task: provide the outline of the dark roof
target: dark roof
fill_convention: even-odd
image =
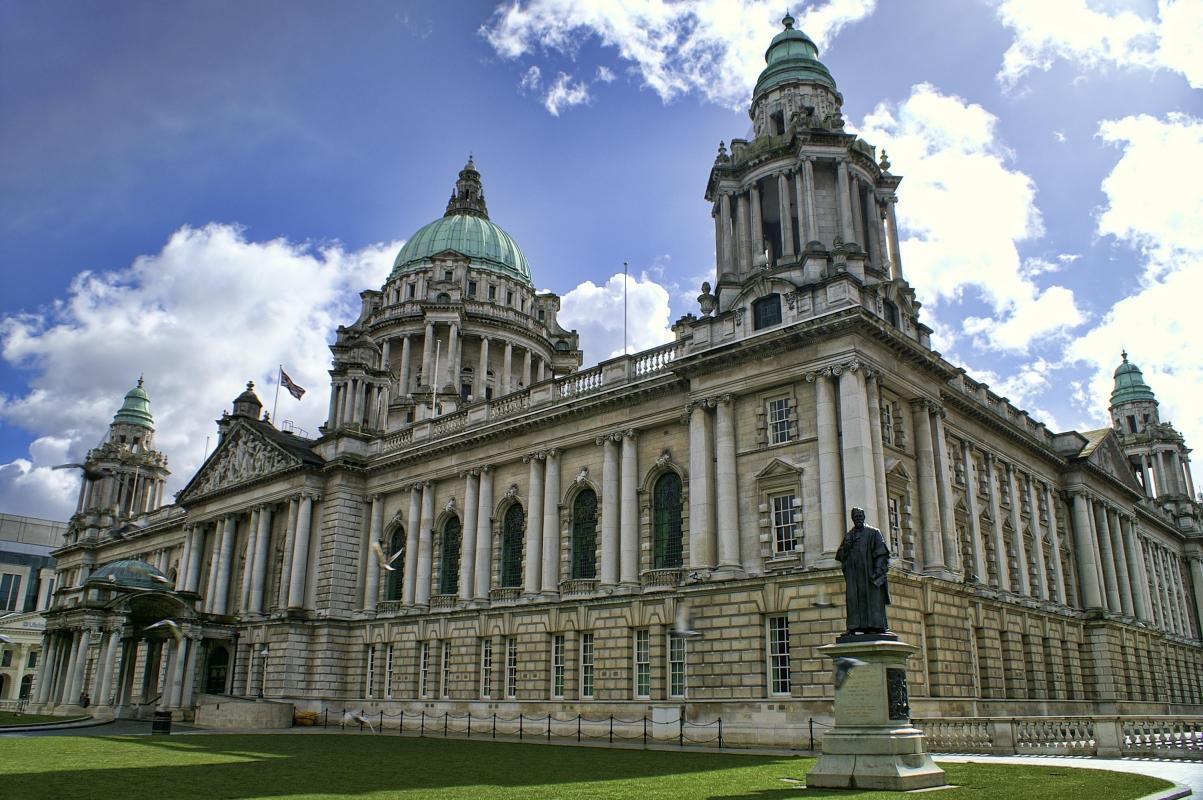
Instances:
[[[260,420],[242,420],[257,433],[283,449],[289,454],[300,459],[305,466],[323,466],[326,462],[312,450],[314,440],[301,437],[294,434],[281,431],[271,424]]]

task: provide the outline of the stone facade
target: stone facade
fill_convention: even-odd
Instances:
[[[843,130],[838,91],[806,36],[788,26],[773,42],[751,111],[758,137],[720,148],[707,188],[716,230],[716,276],[666,345],[581,370],[577,336],[557,324],[558,297],[536,293],[520,250],[487,216],[479,172],[468,162],[443,218],[413,236],[381,290],[364,292],[360,318],[336,334],[328,421],[315,441],[273,427],[250,386],[219,422],[220,444],[172,504],[142,512],[84,495],[63,547],[38,701],[48,707],[71,703],[88,686],[101,708],[125,712],[153,702],[190,715],[203,691],[286,700],[306,709],[360,707],[396,713],[509,713],[636,717],[670,706],[701,723],[723,716],[729,739],[794,743],[809,717],[831,718],[830,667],[816,650],[843,631],[843,582],[834,558],[852,507],[863,507],[892,549],[890,627],[920,650],[910,663],[910,702],[916,717],[1194,713],[1203,710],[1201,512],[1190,485],[1188,449],[1170,428],[1118,430],[1055,433],[934,352],[902,266],[893,211],[899,179],[873,147]],[[151,562],[162,577],[156,590],[92,580],[93,571],[120,558]],[[700,638],[675,642],[672,623],[686,602]],[[179,640],[146,627],[166,615],[179,623]],[[1158,480],[1140,471],[1155,432]]]
[[[42,656],[42,641],[45,624],[44,613],[49,606],[54,591],[55,563],[50,553],[60,545],[67,526],[61,522],[4,514],[0,514],[0,636],[6,637],[6,641],[0,643],[0,708],[21,704],[29,698],[35,673]]]

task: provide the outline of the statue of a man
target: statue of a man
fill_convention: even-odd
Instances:
[[[836,554],[836,559],[841,562],[846,583],[847,609],[847,633],[884,633],[888,630],[885,607],[890,604],[887,577],[890,554],[880,530],[866,525],[864,509],[855,508],[850,512],[854,525],[846,534]]]

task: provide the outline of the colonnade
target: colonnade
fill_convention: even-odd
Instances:
[[[134,516],[152,511],[161,506],[166,485],[166,478],[153,475],[142,474],[136,472],[111,474],[96,478],[85,478],[85,484],[79,495],[76,512],[81,513],[88,510],[108,511],[114,510],[121,515]]]
[[[1130,454],[1129,458],[1135,458],[1134,466],[1139,474],[1147,496],[1153,498],[1167,494],[1183,494],[1195,499],[1195,491],[1189,458],[1180,452],[1177,445],[1159,448],[1153,447]]]
[[[819,213],[816,204],[816,166],[829,172],[836,191],[836,238],[843,242],[859,244],[868,254],[871,262],[886,270],[892,264],[892,278],[902,277],[893,194],[879,198],[874,182],[851,166],[849,158],[802,155],[797,162],[772,173],[758,176],[745,185],[720,191],[712,212],[715,220],[717,273],[748,274],[759,252],[770,251],[780,259],[790,259],[804,251],[808,242],[820,240],[820,221],[825,215]],[[780,221],[778,237],[770,242],[765,228],[762,189],[763,181],[775,181],[778,207],[773,213]]]

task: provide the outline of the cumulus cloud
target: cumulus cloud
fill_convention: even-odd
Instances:
[[[609,83],[614,81],[616,77],[613,71],[608,68],[603,64],[598,67],[596,79],[601,82],[605,83]]]
[[[1203,40],[1203,5],[1194,0],[1160,0],[1152,18],[1127,9],[1101,6],[1084,0],[1003,0],[996,9],[1000,21],[1013,31],[1014,39],[1004,56],[998,79],[1006,88],[1012,88],[1031,70],[1048,71],[1056,61],[1069,61],[1087,69],[1110,67],[1173,71],[1182,74],[1194,89],[1203,87],[1203,60],[1200,56],[1199,42]]]
[[[1074,327],[1085,319],[1069,289],[1061,286],[1039,286],[1033,269],[1025,266],[1019,255],[1019,244],[1043,235],[1043,222],[1037,206],[1035,181],[1012,165],[1013,157],[997,136],[997,118],[981,106],[942,92],[931,84],[918,84],[902,104],[879,104],[865,119],[859,134],[888,150],[897,171],[905,176],[904,190],[896,211],[903,236],[903,271],[924,297],[937,303],[959,300],[970,289],[989,305],[993,315],[968,319],[963,327],[979,348],[1023,352],[1038,338]]]
[[[1121,147],[1123,154],[1101,185],[1107,200],[1096,222],[1098,233],[1140,253],[1144,266],[1136,291],[1113,306],[1099,322],[1070,348],[1070,355],[1091,365],[1094,371],[1083,408],[1093,410],[1106,407],[1121,349],[1126,348],[1159,398],[1162,420],[1170,419],[1196,448],[1203,440],[1203,406],[1197,401],[1203,382],[1203,363],[1197,346],[1203,339],[1203,321],[1192,301],[1203,293],[1203,242],[1198,235],[1198,221],[1203,218],[1203,119],[1173,113],[1164,118],[1140,115],[1102,122],[1098,135],[1105,142]],[[1157,181],[1155,190],[1149,191],[1150,176],[1169,176],[1174,179]]]
[[[75,476],[47,468],[62,461],[78,461],[102,438],[126,391],[144,374],[156,425],[157,447],[168,455],[173,473],[170,489],[178,490],[202,460],[206,437],[214,433],[213,421],[251,379],[270,410],[277,365],[283,363],[294,381],[309,390],[301,403],[283,394],[279,414],[315,434],[327,411],[329,353],[326,339],[336,326],[357,316],[359,289],[383,282],[398,244],[381,244],[350,252],[336,244],[316,245],[283,241],[249,242],[242,230],[229,224],[179,229],[158,253],[139,257],[126,269],[105,273],[83,272],[73,280],[66,297],[40,312],[0,318],[0,357],[31,375],[28,392],[0,397],[0,420],[38,435],[29,457],[0,465],[0,509],[63,518],[73,511]]]
[[[527,91],[536,92],[541,88],[542,78],[540,67],[532,64],[526,72],[520,82],[520,87]]]
[[[555,116],[559,116],[561,110],[588,102],[590,96],[587,85],[582,81],[575,81],[566,73],[560,72],[544,97],[544,104],[549,113]]]
[[[585,281],[563,295],[558,321],[565,327],[579,331],[586,365],[623,354],[624,278],[626,282],[627,306],[627,352],[637,352],[671,341],[674,337],[670,327],[670,292],[643,272],[639,276],[615,274],[600,286],[590,281]]]
[[[627,2],[584,0],[515,0],[501,6],[480,32],[500,56],[510,59],[556,54],[573,58],[583,43],[596,38],[604,48],[612,48],[664,102],[690,92],[731,109],[742,109],[763,66],[764,45],[779,29],[783,6],[768,0],[697,0],[688,4],[666,0],[631,0]],[[799,14],[797,25],[823,48],[844,27],[873,13],[877,0],[832,0],[822,5],[811,5]]]

